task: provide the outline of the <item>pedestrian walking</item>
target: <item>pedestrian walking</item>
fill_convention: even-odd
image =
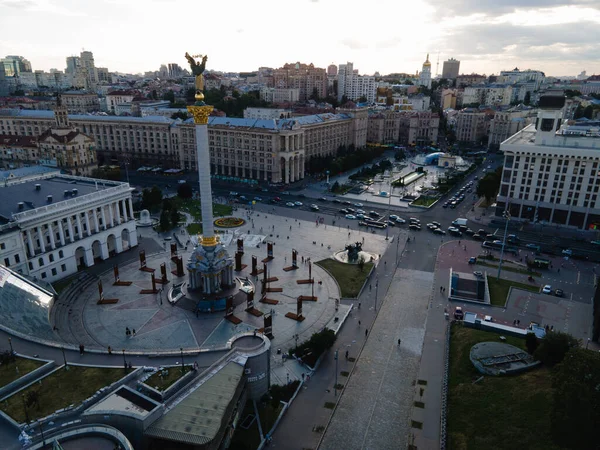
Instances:
[[[358,323],[359,327],[361,326],[361,322],[359,319]]]
[[[134,328],[132,331],[133,336],[135,336],[136,332]]]
[[[358,309],[362,308],[361,307],[361,302],[359,302],[358,305]]]
[[[83,346],[81,343],[79,346],[80,355],[83,355]]]
[[[367,337],[368,333],[368,329],[369,328],[365,329],[365,337]]]
[[[108,346],[108,354],[110,355],[112,354],[112,350],[111,346]]]
[[[126,331],[125,332],[127,337],[130,336],[130,331],[128,327],[126,327]]]
[[[349,355],[349,351],[347,350],[346,349],[345,355],[345,359],[348,360]]]

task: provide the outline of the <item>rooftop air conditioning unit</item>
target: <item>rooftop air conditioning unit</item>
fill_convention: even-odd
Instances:
[[[77,195],[78,193],[78,189],[72,189],[72,193],[73,195]]]
[[[47,197],[47,201],[48,203],[52,203],[53,200],[53,196],[52,195],[48,195]]]
[[[19,210],[23,210],[24,208],[24,202],[18,202],[18,208]]]
[[[69,190],[64,190],[64,197],[69,197],[71,193]]]
[[[41,189],[41,184],[35,184],[35,190],[40,191]]]

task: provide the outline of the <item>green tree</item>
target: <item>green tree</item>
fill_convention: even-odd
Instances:
[[[366,103],[368,101],[367,97],[363,95],[364,96],[361,96],[358,100],[359,103]]]
[[[340,188],[340,185],[338,181],[335,181],[331,189],[332,192],[338,192]]]
[[[310,96],[310,99],[316,101],[314,102],[319,102],[319,98],[318,89],[315,87],[314,87]]]
[[[565,356],[564,361],[556,366],[552,375],[554,394],[553,408],[551,414],[551,427],[554,440],[558,445],[565,448],[583,450],[594,450],[598,448],[598,431],[600,427],[600,354],[580,348],[570,350]]]
[[[181,111],[177,111],[171,115],[171,119],[173,119],[174,120],[180,118],[178,119],[186,120],[189,118],[189,114],[187,112]]]
[[[584,113],[584,109],[581,104],[578,104],[574,113],[574,119],[578,119],[583,117]]]
[[[546,335],[541,341],[539,346],[533,356],[547,366],[552,367],[563,361],[568,351],[577,347],[579,343],[577,339],[566,333],[550,331],[546,333]]]
[[[526,105],[530,105],[531,101],[531,92],[529,91],[527,91],[525,95],[523,103]]]
[[[162,99],[164,100],[168,100],[172,105],[175,101],[175,95],[173,91],[174,90],[169,90],[168,92],[164,93]]]
[[[154,185],[150,191],[150,197],[151,205],[153,206],[157,206],[161,204],[162,200],[162,193],[161,189]]]
[[[156,89],[153,89],[151,93],[151,98],[155,100],[159,99],[158,98],[158,95]]]
[[[586,106],[583,112],[583,116],[588,119],[592,119],[593,117],[593,109],[594,109],[592,105],[587,105],[589,106]]]
[[[186,91],[185,98],[186,96],[186,101],[189,103],[194,103],[195,101],[195,95],[196,91],[195,88],[188,88]]]
[[[479,180],[476,191],[476,194],[480,197],[484,197],[488,203],[497,193],[500,186],[501,177],[501,173],[502,167],[500,167],[499,170],[486,174],[483,178]]]
[[[174,208],[171,210],[170,217],[170,221],[173,227],[177,226],[179,222],[180,218],[180,215],[176,208]]]
[[[525,343],[527,350],[529,354],[534,354],[535,350],[539,347],[539,342],[537,336],[532,332],[528,332],[526,336]]]
[[[192,188],[190,184],[188,183],[183,183],[185,184],[180,184],[178,187],[177,194],[180,198],[185,199],[187,199],[192,198],[193,194]]]
[[[399,149],[395,151],[394,159],[397,161],[401,161],[405,159],[406,157],[405,152],[403,149]]]
[[[159,224],[160,224],[161,231],[166,231],[170,229],[171,227],[169,212],[165,210],[164,209],[161,213],[160,218]]]

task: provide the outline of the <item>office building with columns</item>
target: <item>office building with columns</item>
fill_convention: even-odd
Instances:
[[[561,91],[560,95],[543,95],[539,101],[536,121],[501,143],[500,148],[505,157],[500,188],[496,201],[496,216],[502,216],[507,210],[513,220],[574,228],[582,230],[597,230],[600,226],[600,142],[600,121],[565,121],[565,98]]]
[[[54,172],[33,176],[21,177],[17,174],[0,185],[0,263],[17,272],[49,282],[58,280],[133,247],[138,243],[129,184],[58,174]]]

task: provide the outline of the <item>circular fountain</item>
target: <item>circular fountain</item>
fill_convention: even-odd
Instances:
[[[136,220],[136,226],[141,227],[148,227],[153,226],[158,224],[158,220],[154,219],[151,218],[150,213],[148,210],[145,209],[140,212],[140,218]]]

